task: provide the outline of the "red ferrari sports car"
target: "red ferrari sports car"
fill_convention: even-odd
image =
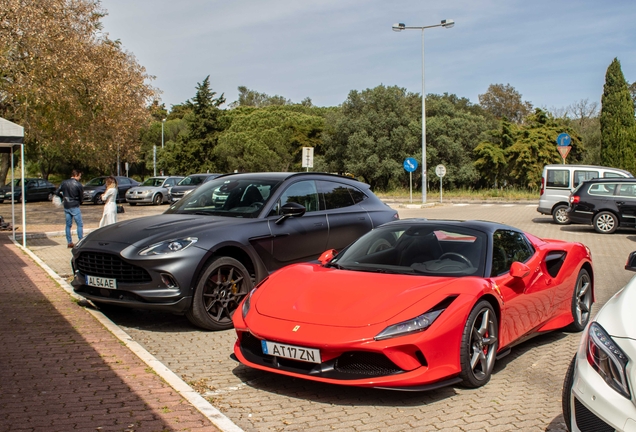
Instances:
[[[480,221],[448,221],[409,219],[388,223],[368,233],[340,252],[326,251],[317,262],[292,265],[271,274],[247,295],[232,318],[238,337],[233,352],[240,362],[251,367],[290,376],[333,384],[418,391],[459,383],[467,387],[479,387],[489,381],[496,358],[508,353],[512,346],[538,333],[558,329],[581,331],[589,321],[591,305],[594,299],[592,262],[589,248],[579,243],[542,239],[506,225]]]

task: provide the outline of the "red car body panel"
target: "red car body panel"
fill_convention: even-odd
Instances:
[[[481,300],[489,301],[499,318],[499,353],[537,333],[566,326],[573,322],[572,299],[579,272],[584,265],[591,271],[591,257],[587,248],[580,244],[540,239],[526,233],[536,253],[517,267],[528,271],[521,277],[513,277],[509,272],[496,277],[448,277],[378,273],[344,270],[313,263],[296,264],[275,272],[253,292],[249,311],[244,318],[240,306],[232,319],[238,336],[233,352],[240,362],[251,367],[290,376],[328,383],[367,387],[422,388],[448,382],[461,374],[460,351],[463,332],[472,309]],[[386,375],[346,379],[275,367],[247,355],[242,351],[242,343],[268,341],[319,350],[323,364],[335,361],[347,353],[376,353],[386,357],[402,371]],[[380,340],[374,338],[388,327],[416,317],[444,301],[451,302],[426,330]],[[551,261],[547,257],[551,254],[565,256],[558,273],[548,267]]]

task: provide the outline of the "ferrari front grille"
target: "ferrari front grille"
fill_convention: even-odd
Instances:
[[[116,255],[107,253],[89,252],[82,252],[75,262],[77,269],[83,274],[108,278],[115,278],[118,282],[129,283],[138,283],[149,282],[152,280],[148,272],[144,269],[140,267],[132,265],[124,261]]]
[[[340,356],[336,361],[335,366],[335,370],[342,373],[370,376],[381,376],[399,373],[403,371],[384,355],[379,353],[367,352],[359,351],[361,352],[347,352]]]

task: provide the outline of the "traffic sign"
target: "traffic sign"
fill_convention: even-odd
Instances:
[[[565,161],[565,159],[569,153],[571,149],[571,146],[558,146],[557,148],[564,161]]]
[[[437,176],[441,178],[442,177],[444,177],[446,173],[446,169],[444,165],[441,164],[436,166],[436,170],[435,171]]]
[[[571,142],[571,138],[569,134],[565,133],[560,133],[562,134],[559,134],[556,141],[558,146],[569,146]]]
[[[302,150],[302,159],[301,161],[302,165],[300,166],[307,168],[313,168],[314,151],[314,147],[303,147]]]
[[[418,161],[411,157],[405,159],[403,165],[405,170],[410,173],[414,172],[417,169],[418,165]]]

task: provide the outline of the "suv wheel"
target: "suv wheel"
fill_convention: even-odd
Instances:
[[[565,225],[570,223],[567,213],[568,206],[564,205],[559,205],[554,208],[553,213],[553,219],[555,223],[561,225]]]
[[[594,218],[593,223],[595,230],[599,233],[606,234],[610,234],[615,232],[618,226],[618,219],[612,212],[604,211],[597,214]]]

